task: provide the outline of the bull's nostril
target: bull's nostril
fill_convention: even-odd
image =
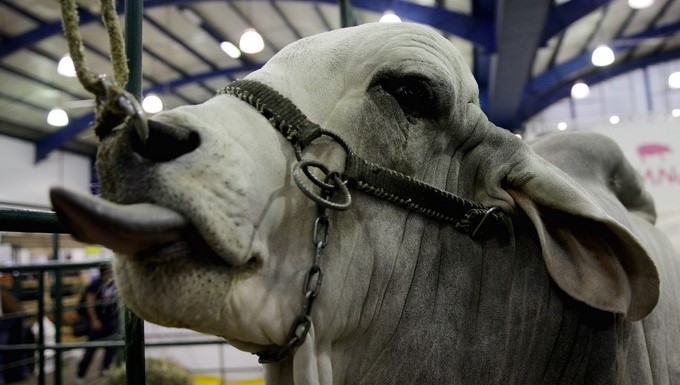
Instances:
[[[133,133],[132,136],[132,147],[134,151],[143,157],[156,162],[166,162],[177,158],[198,148],[200,144],[200,136],[193,130],[186,128],[173,126],[157,121],[149,120],[148,125],[149,137],[145,144]]]

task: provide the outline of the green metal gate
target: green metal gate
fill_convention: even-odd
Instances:
[[[61,332],[63,312],[63,272],[71,270],[79,270],[97,267],[104,261],[98,260],[83,262],[56,262],[59,247],[57,234],[65,234],[65,230],[58,220],[55,213],[50,211],[19,209],[0,209],[0,231],[16,232],[53,233],[53,256],[54,262],[32,265],[0,267],[0,272],[13,274],[15,276],[28,273],[37,274],[38,286],[37,296],[38,302],[37,318],[38,332],[36,344],[13,345],[0,346],[0,352],[15,350],[36,350],[38,357],[38,385],[46,384],[45,369],[45,351],[54,350],[55,373],[54,371],[55,385],[62,385],[62,352],[70,349],[94,347],[108,347],[113,346],[124,347],[128,384],[145,385],[144,356],[144,344],[143,325],[142,321],[128,310],[124,309],[125,319],[124,340],[70,343],[63,343]],[[53,314],[55,329],[55,344],[46,344],[43,319],[48,312]],[[54,304],[51,309],[47,309],[44,298],[46,289],[45,280],[47,274],[51,274],[54,280],[53,292]]]

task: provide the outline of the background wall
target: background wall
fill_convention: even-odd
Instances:
[[[593,126],[593,130],[604,134],[614,139],[621,147],[628,160],[642,176],[646,188],[654,198],[658,217],[657,226],[667,233],[677,250],[680,250],[680,118],[673,121],[665,121],[651,122],[642,120],[629,122],[615,126],[603,124]]]
[[[50,207],[48,192],[50,187],[56,185],[65,186],[75,190],[86,192],[90,191],[91,170],[90,161],[87,157],[63,151],[55,151],[45,160],[37,164],[34,163],[34,145],[28,142],[0,135],[0,187],[0,203],[6,203],[42,207]]]
[[[657,225],[670,237],[676,248],[680,251],[680,89],[669,88],[668,79],[670,74],[680,70],[680,60],[674,60],[643,68],[611,79],[605,82],[590,86],[590,95],[582,99],[564,98],[527,121],[524,137],[527,140],[559,130],[558,125],[565,130],[596,131],[611,137],[621,146],[627,158],[644,178],[646,188],[654,198],[658,216]]]

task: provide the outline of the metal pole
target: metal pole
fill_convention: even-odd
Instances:
[[[61,342],[61,331],[63,316],[63,306],[62,299],[63,284],[62,286],[63,273],[62,269],[56,269],[54,272],[54,287],[53,296],[54,302],[53,313],[55,328],[55,341],[57,344]],[[63,381],[62,364],[62,352],[59,350],[54,350],[54,365],[55,369],[54,376],[54,385],[62,385]],[[53,260],[58,261],[59,257],[59,234],[53,234]]]
[[[45,331],[44,327],[45,309],[44,295],[45,291],[45,271],[40,270],[38,274],[38,312],[37,316],[38,328],[38,344],[37,348],[38,352],[38,363],[39,367],[38,378],[38,385],[46,385],[45,368]]]
[[[139,99],[141,97],[142,85],[142,23],[143,7],[142,0],[125,0],[125,35],[126,53],[128,62],[129,74],[128,83],[125,89]]]
[[[340,11],[341,21],[341,26],[342,28],[354,26],[356,25],[356,21],[354,19],[350,0],[339,0]]]
[[[126,54],[128,59],[129,79],[125,89],[140,100],[142,85],[142,23],[143,7],[142,0],[125,0],[125,34]],[[123,310],[125,315],[126,367],[127,384],[146,385],[145,372],[144,339],[143,322],[139,317],[127,309]]]
[[[53,211],[12,208],[1,208],[0,212],[2,215],[2,221],[0,221],[0,231],[28,232],[39,233],[66,233],[66,229],[59,221],[56,215]]]

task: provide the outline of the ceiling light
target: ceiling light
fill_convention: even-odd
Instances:
[[[153,94],[149,94],[142,100],[142,107],[146,113],[155,113],[159,112],[163,110],[163,104],[161,99],[157,95]]]
[[[672,116],[675,118],[676,118],[680,117],[680,109],[678,109],[676,108],[671,111]]]
[[[636,9],[642,9],[650,7],[654,2],[654,0],[628,0],[628,4],[631,8]]]
[[[675,89],[680,89],[680,72],[674,72],[669,75],[668,80],[668,84],[670,88]]]
[[[567,123],[565,122],[559,122],[557,125],[558,130],[563,131],[567,129],[568,127]]]
[[[220,43],[220,47],[226,54],[232,58],[236,59],[240,57],[241,56],[241,52],[238,47],[237,47],[233,44],[230,42],[225,41]]]
[[[600,67],[609,65],[613,63],[615,59],[614,51],[609,47],[605,45],[599,45],[593,52],[591,58],[592,64],[596,66],[600,66]]]
[[[47,119],[47,123],[52,126],[59,127],[66,126],[69,122],[68,116],[64,110],[59,108],[53,108],[48,114]]]
[[[387,10],[380,19],[379,22],[387,23],[392,22],[401,22],[401,21],[400,17],[396,15],[393,11],[389,10]]]
[[[260,52],[264,49],[264,43],[262,38],[260,34],[253,28],[248,28],[243,34],[240,39],[239,43],[239,47],[241,51],[247,53],[252,54]]]
[[[613,125],[615,125],[619,123],[620,121],[620,117],[616,115],[612,115],[611,117],[610,115],[609,122]]]
[[[590,91],[588,85],[582,82],[578,82],[572,86],[571,91],[571,96],[575,99],[583,99],[589,96]]]
[[[69,55],[65,55],[60,59],[58,63],[57,72],[61,75],[67,77],[76,77],[77,75],[74,65],[73,61]]]
[[[514,135],[516,136],[516,137],[520,139],[522,139],[522,135],[518,133]]]

